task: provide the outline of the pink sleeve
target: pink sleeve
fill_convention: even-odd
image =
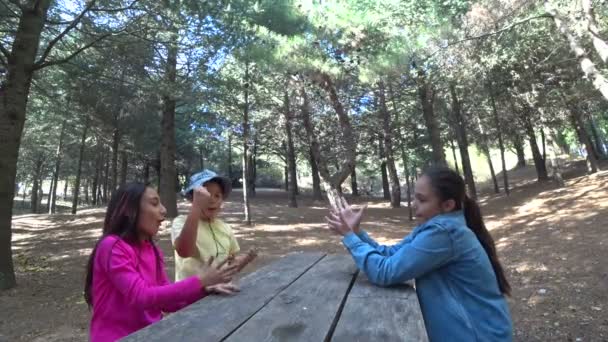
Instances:
[[[174,303],[195,301],[204,294],[200,282],[195,276],[173,284],[169,284],[163,271],[166,284],[158,286],[149,284],[139,273],[136,268],[137,257],[134,253],[131,247],[121,240],[108,239],[101,244],[99,252],[101,257],[105,257],[102,264],[106,264],[107,272],[110,280],[118,291],[122,293],[124,297],[128,299],[129,304],[139,307],[143,309],[172,307]],[[107,257],[109,262],[105,262]]]

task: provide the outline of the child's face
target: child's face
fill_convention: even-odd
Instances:
[[[140,201],[139,213],[137,227],[142,236],[148,237],[156,235],[162,222],[165,220],[166,210],[160,201],[159,195],[155,189],[147,187]]]
[[[207,206],[204,208],[202,208],[202,214],[203,218],[211,220],[216,218],[219,214],[223,203],[223,191],[221,186],[215,182],[209,182],[204,185],[210,195],[210,199]]]
[[[423,223],[435,216],[444,213],[454,210],[455,204],[454,200],[441,201],[440,197],[436,194],[431,184],[429,177],[423,175],[423,176],[419,178],[415,185],[415,189],[414,204],[416,219],[419,223]]]

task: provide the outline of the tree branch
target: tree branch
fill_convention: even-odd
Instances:
[[[482,34],[477,36],[469,37],[463,39],[450,44],[457,44],[465,41],[479,39],[498,34],[511,29],[517,26],[528,22],[535,19],[544,18],[553,18],[551,14],[546,13],[540,15],[531,17],[515,22],[500,29],[489,33]]]
[[[482,34],[477,36],[467,37],[456,41],[450,42],[445,46],[438,49],[430,54],[426,59],[429,59],[440,51],[467,41],[481,39],[491,36],[499,34],[506,31],[510,30],[515,27],[533,20],[543,18],[553,18],[552,14],[546,13],[540,15],[526,18],[508,25],[500,29],[487,33]]]
[[[9,2],[16,6],[22,11],[23,11],[27,10],[26,6],[20,3],[19,0],[8,0],[8,2]]]
[[[593,42],[594,47],[603,62],[606,63],[608,62],[608,45],[599,35],[599,29],[595,17],[591,0],[582,0],[582,5],[585,15],[585,19],[587,30],[589,33]]]
[[[129,27],[129,26],[138,21],[142,17],[137,17],[130,22],[126,24],[123,28],[119,30],[106,33],[99,36],[95,39],[89,43],[80,48],[73,53],[68,56],[68,57],[57,60],[46,62],[43,61],[42,58],[33,66],[33,70],[38,70],[50,66],[60,64],[67,62],[78,55],[83,51],[91,47],[100,41],[112,35],[115,35],[126,31]]]
[[[54,39],[50,41],[47,47],[40,58],[35,64],[35,69],[39,69],[38,66],[43,64],[54,46],[78,24],[84,16],[95,4],[96,0],[92,0],[78,16],[58,35]]]
[[[83,46],[71,54],[67,57],[62,59],[51,61],[40,63],[36,63],[33,68],[33,70],[38,70],[50,66],[60,64],[67,62],[78,55],[83,51],[89,48],[112,34],[111,32],[106,34],[102,35],[95,39],[89,43]]]
[[[2,42],[0,42],[0,52],[8,59],[10,55],[10,53],[2,44]]]
[[[66,25],[71,23],[73,21],[58,21],[47,19],[45,21],[46,24],[55,26],[56,25]]]
[[[140,1],[138,0],[133,0],[127,7],[119,8],[106,9],[100,8],[91,8],[90,11],[93,12],[104,12],[109,13],[116,12],[120,12],[131,9],[135,9],[134,5],[138,2]]]
[[[3,13],[2,17],[15,18],[19,18],[19,16],[4,0],[0,0],[0,5],[1,5],[9,11],[7,13]]]

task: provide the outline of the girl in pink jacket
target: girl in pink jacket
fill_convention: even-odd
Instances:
[[[236,271],[236,266],[225,266],[209,267],[205,272],[172,284],[168,280],[165,270],[162,253],[152,239],[157,233],[162,222],[165,218],[166,211],[154,189],[143,184],[132,183],[121,187],[113,194],[106,213],[102,236],[96,245],[88,261],[84,295],[87,303],[92,309],[90,332],[90,341],[115,341],[160,320],[163,312],[174,312],[206,296],[211,287],[220,292],[228,293],[232,290],[227,284]]]

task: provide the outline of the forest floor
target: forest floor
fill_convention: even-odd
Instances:
[[[515,185],[510,196],[483,193],[480,199],[488,227],[495,238],[501,259],[506,268],[513,290],[509,303],[514,321],[516,341],[608,341],[608,186],[608,172],[585,176],[581,163],[571,166],[566,177],[566,186],[560,189],[552,182],[535,182],[533,167],[508,172]],[[91,249],[100,233],[104,209],[87,209],[76,215],[15,215],[13,222],[13,244],[18,282],[17,288],[0,293],[0,341],[86,341],[90,314],[82,298],[84,266]],[[300,208],[287,208],[285,192],[278,190],[260,190],[251,205],[255,226],[247,227],[242,224],[240,193],[235,192],[226,206],[223,216],[232,226],[244,251],[256,246],[261,256],[245,270],[249,272],[292,251],[319,250],[334,253],[345,253],[338,238],[328,232],[323,219],[327,212],[325,203],[314,203],[304,196],[299,199]],[[354,202],[370,204],[362,226],[382,243],[396,243],[413,228],[413,223],[408,221],[408,208],[391,209],[384,200],[357,197]],[[158,237],[165,253],[169,274],[173,275],[173,254],[171,250],[169,232],[166,225]],[[187,211],[187,206],[182,203],[179,211]]]

